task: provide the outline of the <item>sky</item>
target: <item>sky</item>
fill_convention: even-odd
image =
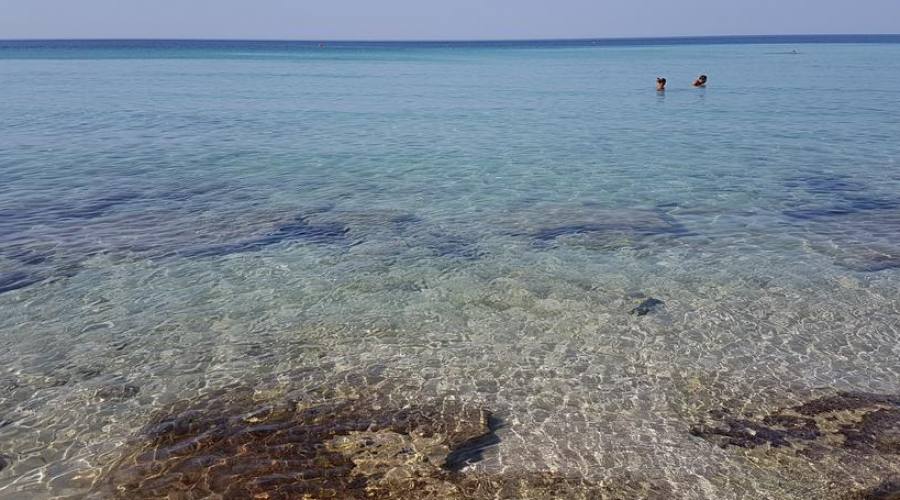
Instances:
[[[586,38],[762,34],[900,33],[900,0],[478,0],[0,0],[0,39],[41,38],[205,38],[228,39],[377,40]]]

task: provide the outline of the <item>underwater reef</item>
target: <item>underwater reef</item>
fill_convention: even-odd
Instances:
[[[153,499],[248,498],[283,499],[482,499],[495,498],[674,499],[667,484],[627,476],[618,481],[600,483],[553,473],[502,472],[494,474],[463,471],[467,464],[479,461],[483,452],[500,441],[494,432],[503,423],[488,411],[452,400],[401,404],[380,394],[345,397],[261,397],[251,388],[231,388],[189,401],[183,401],[153,416],[150,421],[123,449],[121,455],[94,484],[93,498]]]

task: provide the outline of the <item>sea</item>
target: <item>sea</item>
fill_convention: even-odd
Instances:
[[[160,423],[195,405],[194,416],[177,422],[218,418],[202,408],[257,421],[224,394],[248,394],[254,405],[268,400],[367,402],[344,437],[376,428],[365,412],[452,404],[488,411],[487,431],[435,473],[441,482],[473,477],[490,498],[842,499],[900,476],[900,35],[629,39],[494,42],[0,41],[0,499],[133,498],[166,478],[167,461],[132,487],[131,478],[147,471],[124,470],[135,446],[190,462],[206,475],[222,461],[231,460],[227,477],[239,482],[243,465],[227,453],[192,457],[186,450],[203,450],[210,432],[162,451]],[[168,498],[233,497],[208,484],[185,486]],[[700,73],[710,76],[705,89],[691,84]],[[657,76],[668,78],[668,91],[654,90]],[[264,495],[269,481],[249,478]],[[287,466],[294,483],[308,478]]]

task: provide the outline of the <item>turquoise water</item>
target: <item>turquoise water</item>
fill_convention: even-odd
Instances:
[[[597,479],[639,473],[664,482],[683,498],[808,498],[826,491],[836,476],[865,484],[884,475],[880,465],[848,463],[793,472],[754,466],[744,454],[714,446],[687,432],[701,415],[731,400],[795,401],[818,388],[900,394],[900,54],[900,43],[818,43],[595,46],[588,44],[301,46],[278,44],[4,44],[0,48],[0,451],[8,464],[0,473],[1,498],[83,497],[112,457],[156,409],[233,383],[350,384],[354,373],[376,373],[399,393],[424,398],[454,398],[488,407],[504,421],[499,440],[471,470],[554,471]],[[666,303],[646,317],[628,314],[647,295]],[[110,387],[129,387],[123,397],[97,397]],[[689,85],[700,72],[711,76],[708,89]],[[657,75],[670,80],[665,95],[653,91]]]

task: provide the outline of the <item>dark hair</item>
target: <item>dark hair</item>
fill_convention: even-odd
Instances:
[[[700,77],[699,78],[704,81],[706,81],[708,79],[707,75],[703,74],[705,75],[700,75]]]
[[[657,82],[660,83],[666,83],[666,79],[664,78],[657,78]]]

